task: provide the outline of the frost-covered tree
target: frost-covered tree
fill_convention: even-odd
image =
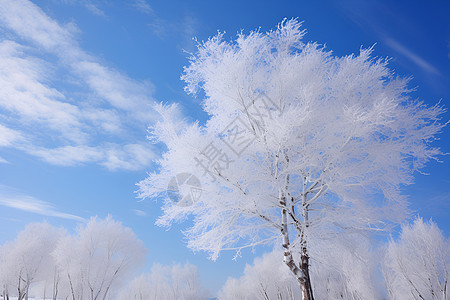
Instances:
[[[82,270],[85,266],[81,265],[81,261],[78,255],[85,255],[84,254],[84,250],[82,253],[78,254],[79,249],[79,245],[76,237],[71,235],[67,235],[60,240],[52,254],[54,258],[57,267],[59,287],[59,295],[64,299],[81,300],[83,296],[83,286],[82,277],[83,275]]]
[[[399,78],[387,67],[387,60],[370,58],[372,49],[361,50],[359,55],[336,57],[316,43],[302,43],[303,32],[297,19],[281,22],[276,30],[265,33],[254,31],[248,34],[240,33],[234,41],[226,41],[222,32],[200,44],[183,73],[187,93],[204,95],[203,107],[208,116],[206,124],[191,124],[180,119],[176,105],[158,107],[163,119],[151,129],[154,141],[165,143],[167,150],[159,161],[160,169],[140,183],[141,197],[165,197],[163,214],[156,223],[164,227],[193,215],[193,226],[186,231],[189,248],[209,251],[214,260],[224,249],[241,249],[269,243],[281,243],[284,249],[284,262],[292,272],[302,288],[304,299],[313,299],[309,268],[310,260],[316,254],[309,251],[315,241],[350,230],[379,230],[394,222],[402,221],[407,212],[406,201],[400,192],[402,185],[412,184],[414,172],[441,152],[429,145],[444,126],[438,119],[443,110],[440,106],[428,107],[408,95],[407,80]],[[168,196],[164,192],[171,181]],[[300,259],[295,260],[293,254],[298,252]],[[202,185],[199,190],[196,177]],[[181,187],[173,187],[176,181]]]
[[[63,229],[53,227],[47,223],[32,223],[19,233],[15,240],[0,246],[0,281],[1,293],[0,298],[7,299],[11,297],[19,300],[26,299],[30,297],[46,299],[70,299],[74,300],[89,299],[109,299],[112,290],[117,291],[121,283],[127,281],[135,269],[141,265],[144,259],[146,252],[141,241],[137,239],[131,229],[126,227],[109,216],[105,219],[92,218],[87,224],[79,227],[75,235],[67,235]]]
[[[449,289],[450,247],[450,241],[444,237],[442,233],[434,222],[424,222],[422,218],[418,218],[410,225],[406,225],[402,227],[402,231],[398,241],[391,241],[388,246],[383,264],[383,272],[388,291],[389,298],[397,300],[408,299],[424,299],[447,300],[449,296]]]
[[[317,299],[341,299],[350,300],[383,299],[383,286],[378,273],[378,262],[377,253],[372,249],[371,240],[360,234],[350,233],[343,233],[334,238],[317,241],[310,246],[321,250],[311,249],[311,253],[316,253],[311,269],[311,280],[318,283],[314,287],[314,294]]]
[[[0,280],[1,296],[5,299],[9,300],[9,287],[12,286],[12,281],[10,276],[10,270],[7,269],[8,255],[12,248],[12,246],[10,242],[8,243],[3,244],[5,245],[0,246]]]
[[[187,263],[183,266],[179,265],[168,266],[164,266],[157,264],[152,267],[151,273],[142,275],[132,280],[128,286],[119,293],[118,300],[139,300],[154,299],[177,300],[196,300],[207,299],[208,293],[199,281],[197,268],[193,265]]]
[[[141,265],[145,257],[146,251],[142,243],[135,235],[131,229],[123,226],[120,222],[115,221],[109,216],[105,219],[92,218],[85,226],[79,227],[75,236],[68,236],[59,242],[53,254],[61,271],[61,278],[66,288],[66,298],[74,300],[80,299],[101,300],[109,299],[112,289],[116,290],[120,285],[135,269]]]
[[[18,300],[28,299],[30,292],[31,285],[46,280],[46,276],[52,271],[53,260],[50,254],[54,249],[57,242],[65,232],[46,223],[31,223],[22,231],[18,235],[14,242],[6,244],[2,247],[7,247],[3,259],[1,269],[2,277],[5,278],[4,285],[5,294],[16,295]]]
[[[301,298],[301,292],[295,279],[290,273],[289,269],[280,263],[281,251],[275,251],[265,254],[261,257],[255,258],[253,265],[246,265],[243,276],[239,278],[229,278],[219,292],[219,300],[231,300],[235,299],[250,300],[264,299],[265,300],[278,299],[293,300]]]

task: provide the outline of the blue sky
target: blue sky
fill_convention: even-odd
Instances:
[[[450,7],[449,1],[244,1],[58,0],[0,0],[0,244],[11,239],[29,222],[44,221],[70,229],[94,215],[104,217],[109,214],[133,229],[149,250],[147,271],[154,262],[166,264],[188,261],[198,266],[201,279],[213,293],[224,283],[227,277],[241,275],[245,263],[251,262],[255,254],[246,251],[237,262],[232,261],[233,253],[225,253],[215,262],[208,261],[206,253],[192,253],[186,247],[181,232],[186,224],[175,225],[170,231],[156,227],[153,222],[160,213],[160,204],[151,200],[137,202],[135,184],[154,168],[152,162],[162,151],[146,141],[146,129],[159,117],[152,109],[153,104],[161,101],[180,103],[187,120],[206,119],[200,108],[200,100],[187,95],[179,78],[188,56],[195,48],[194,36],[201,41],[215,34],[217,30],[226,31],[230,38],[242,29],[247,32],[260,27],[262,31],[273,29],[283,18],[299,17],[307,31],[306,40],[323,44],[336,55],[357,54],[360,48],[375,45],[374,55],[391,58],[390,67],[401,76],[413,76],[410,87],[418,89],[411,95],[430,105],[440,102],[450,108],[450,22],[447,17]],[[432,163],[423,171],[431,175],[416,174],[416,184],[404,189],[410,197],[411,208],[425,218],[433,218],[448,237],[450,230],[450,157],[445,156],[440,163]],[[447,128],[436,143],[445,152],[450,152],[450,129]]]

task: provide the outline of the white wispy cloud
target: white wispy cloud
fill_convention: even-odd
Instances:
[[[6,111],[8,111],[16,116],[17,121],[25,125],[32,123],[47,127],[52,130],[57,131],[66,139],[80,142],[86,138],[82,130],[82,123],[80,119],[81,113],[80,109],[75,105],[65,102],[65,96],[57,90],[48,86],[48,74],[52,71],[45,66],[45,62],[34,57],[25,54],[26,47],[20,45],[13,41],[6,40],[0,42],[0,90],[0,106]]]
[[[134,1],[132,4],[133,6],[144,13],[149,14],[153,14],[153,10],[149,4],[146,0],[134,0]]]
[[[61,24],[46,15],[42,9],[28,0],[0,0],[0,28],[6,33],[0,41],[0,147],[12,147],[37,157],[52,164],[70,166],[85,163],[96,163],[112,170],[121,169],[134,170],[147,167],[155,155],[145,144],[146,127],[153,122],[157,115],[152,108],[155,101],[152,96],[154,88],[150,81],[134,80],[122,72],[107,65],[99,59],[83,50],[79,45],[78,38],[82,34],[74,23]]]
[[[103,154],[100,148],[81,145],[76,146],[67,146],[49,149],[44,148],[34,147],[27,149],[26,148],[26,152],[36,156],[49,163],[62,166],[74,166],[82,163],[95,162],[100,160],[103,158]]]
[[[390,48],[400,57],[404,57],[412,63],[420,68],[429,75],[442,75],[438,67],[434,66],[423,57],[404,44],[408,39],[420,40],[417,35],[421,34],[413,21],[395,10],[388,4],[377,1],[351,1],[339,1],[334,4],[338,9],[358,26],[363,29],[375,34],[381,41],[384,44]],[[390,29],[393,26],[399,27],[401,31],[410,35],[409,37],[394,35]]]
[[[21,37],[31,40],[45,48],[46,50],[55,51],[73,46],[73,24],[67,24],[64,26],[59,25],[56,21],[47,16],[42,10],[30,1],[22,0],[0,0],[0,21],[4,26],[13,30]]]
[[[137,170],[143,168],[140,166],[147,166],[151,164],[155,157],[153,153],[146,144],[129,144],[122,147],[117,147],[113,145],[106,149],[104,162],[101,163],[106,167],[111,170],[122,169],[133,170]]]
[[[401,44],[397,41],[388,37],[384,37],[383,41],[387,45],[392,49],[400,54],[404,56],[419,67],[424,71],[435,75],[441,75],[438,69],[436,68],[424,59]]]
[[[148,215],[147,212],[140,210],[136,209],[131,210],[133,211],[136,216],[139,216],[144,217]]]
[[[155,88],[149,81],[141,82],[130,79],[119,72],[113,69],[104,66],[97,62],[86,60],[81,60],[73,63],[72,68],[89,86],[99,97],[108,101],[113,107],[128,113],[132,113],[134,118],[142,121],[151,120],[156,116],[153,110],[153,100],[151,94]]]
[[[153,34],[162,39],[175,37],[178,42],[178,47],[182,49],[187,51],[191,51],[195,50],[195,43],[193,39],[196,37],[199,27],[199,23],[197,19],[193,15],[189,14],[185,14],[184,17],[179,20],[174,21],[170,21],[159,17],[155,15],[152,21],[149,26]]]
[[[0,124],[0,146],[10,146],[16,142],[20,140],[22,140],[22,134],[19,132],[6,127]]]
[[[106,15],[104,11],[102,10],[96,5],[94,3],[86,2],[84,5],[89,11],[95,15],[103,17],[106,17]]]
[[[66,146],[49,149],[45,148],[32,146],[31,148],[23,147],[24,151],[38,157],[47,162],[55,165],[64,166],[74,166],[91,162],[96,162],[110,170],[117,170],[121,169],[132,170],[137,170],[142,169],[142,166],[149,166],[155,157],[150,147],[146,144],[133,144],[119,145],[112,143],[107,144],[94,147],[82,145],[74,146]]]
[[[86,220],[79,216],[59,211],[51,203],[44,201],[42,201],[31,196],[23,195],[19,194],[11,189],[5,186],[0,185],[0,205],[16,209],[38,214],[51,217],[55,217],[73,220],[81,222],[85,222]]]

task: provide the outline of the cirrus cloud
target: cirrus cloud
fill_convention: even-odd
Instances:
[[[55,208],[51,203],[37,199],[31,196],[19,194],[12,189],[2,185],[0,185],[0,205],[11,208],[33,213],[46,216],[73,220],[81,222],[85,222],[87,220],[79,216],[68,213],[62,212]]]
[[[0,119],[0,147],[13,147],[54,165],[71,166],[86,163],[96,163],[112,170],[122,169],[135,170],[148,167],[154,156],[153,149],[145,145],[144,140],[147,126],[155,121],[157,115],[152,108],[156,101],[153,97],[154,87],[149,80],[134,80],[122,72],[106,64],[80,47],[77,37],[82,34],[73,23],[62,24],[51,18],[38,6],[27,0],[0,0],[0,29],[7,33],[0,38]]]

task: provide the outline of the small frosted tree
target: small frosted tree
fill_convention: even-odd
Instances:
[[[54,269],[54,265],[53,260],[50,254],[54,249],[57,242],[64,235],[64,230],[56,228],[46,223],[30,223],[24,230],[19,233],[14,242],[7,244],[3,246],[6,250],[4,255],[1,270],[5,279],[4,284],[5,296],[8,294],[16,294],[18,300],[28,299],[32,285],[36,283],[46,281]]]
[[[383,299],[383,293],[382,284],[379,279],[378,268],[379,259],[371,246],[371,241],[363,235],[352,233],[344,232],[333,238],[316,241],[310,246],[321,250],[311,249],[311,252],[317,254],[313,256],[315,262],[311,268],[311,280],[318,283],[314,289],[314,295],[319,299],[340,299],[351,300],[374,299]]]
[[[11,275],[11,269],[10,271],[8,267],[9,265],[8,255],[11,251],[12,247],[12,243],[5,243],[4,245],[0,246],[0,266],[2,266],[0,269],[0,278],[1,290],[1,294],[3,298],[9,300],[9,296],[10,294],[9,290],[11,286],[13,286]]]
[[[438,106],[429,107],[408,97],[407,80],[396,77],[388,68],[386,60],[370,58],[371,49],[362,50],[358,56],[335,57],[316,43],[302,43],[303,32],[298,21],[290,20],[281,23],[276,30],[265,33],[254,31],[249,34],[239,33],[235,41],[225,41],[222,32],[200,44],[183,73],[187,93],[204,95],[203,106],[208,118],[204,125],[188,123],[180,119],[176,105],[158,107],[163,119],[152,128],[153,141],[165,143],[167,150],[159,161],[160,169],[140,183],[141,197],[165,197],[163,214],[156,223],[164,227],[193,215],[193,226],[186,231],[188,246],[194,250],[208,250],[214,260],[224,249],[240,249],[263,244],[280,243],[284,249],[284,261],[300,284],[304,299],[314,299],[309,273],[310,257],[314,258],[310,245],[321,239],[349,230],[381,230],[391,223],[401,221],[407,213],[406,201],[400,193],[401,185],[412,184],[414,171],[439,154],[439,150],[428,146],[443,127],[438,118],[444,110]],[[169,190],[170,201],[164,191],[174,177],[181,187]],[[201,182],[201,197],[196,187],[194,177]],[[293,253],[299,253],[299,261],[294,259]]]
[[[61,277],[66,290],[66,298],[74,300],[79,299],[102,300],[109,299],[112,290],[117,290],[121,283],[137,268],[141,265],[145,257],[146,251],[142,243],[130,228],[125,227],[119,222],[113,220],[110,215],[105,219],[92,218],[85,226],[79,227],[75,236],[68,236],[59,242],[54,252],[52,253],[61,271]]]
[[[146,299],[185,300],[196,300],[207,299],[208,294],[206,290],[199,281],[197,267],[188,263],[183,266],[179,265],[165,266],[157,264],[152,267],[151,273],[142,275],[132,280],[126,288],[119,293],[118,300],[142,300]]]
[[[295,279],[290,273],[289,269],[279,263],[281,251],[276,250],[265,254],[261,257],[255,258],[253,265],[246,265],[243,276],[239,278],[229,278],[219,292],[219,300],[231,300],[235,299],[250,300],[262,299],[266,300],[275,299],[282,299],[291,300],[300,299],[301,292]]]
[[[383,271],[388,291],[389,298],[398,300],[409,299],[423,299],[446,300],[449,296],[448,292],[450,259],[450,241],[444,237],[442,233],[434,222],[424,222],[422,218],[417,218],[412,225],[406,225],[402,227],[402,231],[398,241],[391,241],[388,246],[383,264]]]

